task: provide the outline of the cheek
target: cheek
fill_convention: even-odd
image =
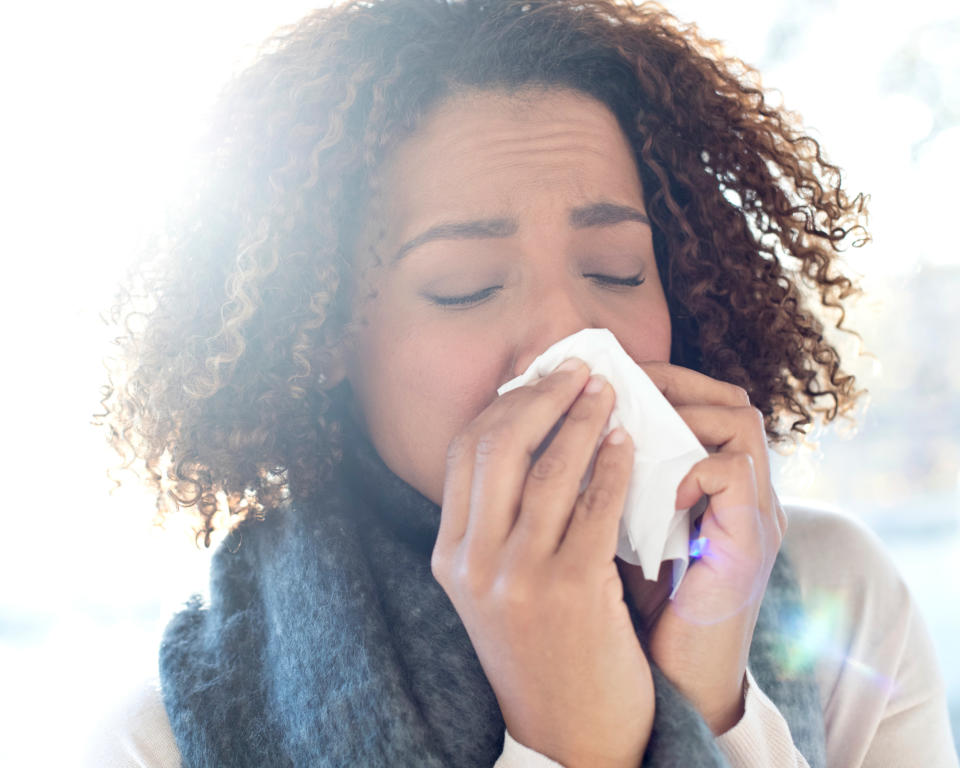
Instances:
[[[439,329],[428,324],[419,324],[402,329],[394,326],[395,331],[384,335],[376,345],[375,363],[377,379],[381,382],[381,394],[394,403],[404,402],[443,417],[444,421],[462,420],[462,426],[472,419],[495,394],[499,368],[497,356],[489,344],[471,341],[458,331]]]
[[[352,379],[371,439],[379,454],[392,471],[436,503],[441,501],[446,452],[449,441],[486,407],[496,395],[501,366],[491,344],[464,338],[464,331],[445,324],[401,320],[402,314],[378,313],[379,317],[371,316],[359,339],[357,359]]]
[[[671,349],[671,324],[668,310],[665,302],[646,308],[627,323],[618,318],[614,320],[614,324],[609,326],[630,357],[638,363],[652,361],[669,362]]]
[[[671,351],[671,324],[669,314],[664,304],[662,311],[651,317],[646,328],[647,332],[640,337],[637,343],[639,348],[635,358],[640,361],[652,361],[669,362]]]

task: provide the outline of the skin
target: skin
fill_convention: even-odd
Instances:
[[[487,92],[443,103],[395,154],[383,174],[380,221],[386,235],[372,246],[387,266],[371,276],[376,300],[359,300],[355,314],[362,324],[350,359],[350,379],[373,442],[388,467],[436,503],[442,502],[446,450],[452,438],[496,398],[496,388],[518,375],[552,343],[584,327],[609,327],[634,359],[667,361],[670,349],[670,319],[656,270],[650,226],[630,219],[611,226],[574,229],[567,220],[571,209],[601,202],[615,203],[644,213],[642,190],[627,144],[613,115],[590,99],[571,93],[511,98]],[[489,219],[515,220],[517,233],[503,237],[434,240],[409,250],[398,262],[393,259],[400,247],[439,224]],[[439,306],[428,296],[461,297],[499,284],[504,287],[475,305]],[[624,278],[642,273],[645,283],[635,288],[606,284],[584,274],[601,274]]]
[[[356,333],[343,362],[370,439],[389,468],[443,508],[432,569],[464,622],[514,738],[566,766],[636,766],[641,762],[653,719],[654,699],[649,665],[629,619],[625,598],[633,600],[646,617],[653,658],[719,734],[741,717],[746,656],[760,600],[785,524],[770,485],[762,421],[741,389],[669,364],[670,322],[632,152],[612,113],[590,97],[571,91],[539,89],[513,93],[478,91],[453,96],[428,115],[419,130],[396,150],[383,172],[378,212],[356,257],[369,267],[355,294]],[[691,471],[678,490],[678,507],[690,506],[706,493],[710,496],[701,531],[711,540],[710,556],[692,565],[675,601],[664,604],[667,583],[644,581],[638,569],[615,561],[617,523],[629,480],[632,441],[628,435],[612,432],[600,448],[591,485],[581,494],[578,487],[615,401],[611,387],[575,360],[546,378],[497,398],[496,390],[557,340],[586,327],[607,327],[661,389],[701,441],[717,451]],[[567,417],[546,450],[533,463],[532,455],[561,417]]]

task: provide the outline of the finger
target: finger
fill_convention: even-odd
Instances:
[[[786,528],[785,516],[774,494],[770,477],[770,469],[763,415],[754,407],[678,406],[677,411],[703,445],[716,446],[721,453],[747,453],[752,457],[760,522],[765,526],[769,526],[768,519],[776,528],[776,539],[781,540]]]
[[[761,485],[761,498],[764,491],[769,491],[769,465],[764,418],[759,410],[751,406],[729,407],[721,407],[709,405],[681,405],[676,407],[677,412],[702,444],[718,448],[721,452],[728,451],[749,453],[753,459],[756,475]]]
[[[775,491],[771,490],[771,494],[773,502],[778,531],[780,540],[782,541],[786,533],[788,526],[788,517]]]
[[[699,552],[676,596],[673,607],[685,620],[698,624],[711,625],[728,619],[755,604],[762,594],[780,543],[776,525],[768,514],[765,519],[758,509],[752,460],[748,453],[729,453],[710,456],[697,464],[683,480],[678,491],[677,505],[686,504],[706,493],[710,500],[700,524],[697,544]]]
[[[570,407],[585,385],[589,373],[582,361],[570,360],[545,378],[507,393],[490,405],[469,430],[474,449],[469,511],[463,536],[477,551],[500,547],[512,528],[519,506],[525,479],[531,465],[532,457],[559,420]]]
[[[519,514],[510,536],[510,546],[522,552],[524,557],[536,560],[555,552],[568,525],[573,507],[580,493],[582,482],[614,405],[614,391],[603,376],[591,376],[583,390],[565,415],[564,421],[547,448],[536,460],[527,475],[523,488]]]
[[[557,550],[558,557],[565,559],[570,567],[586,569],[612,562],[616,552],[620,522],[626,498],[633,465],[633,443],[626,431],[619,427],[605,437],[597,454],[592,477],[588,486],[576,501],[568,526]]]
[[[682,481],[678,489],[676,502],[679,508],[687,507],[704,495],[710,499],[707,509],[701,521],[698,546],[701,552],[709,555],[700,557],[700,561],[716,572],[740,579],[746,579],[762,573],[765,578],[780,546],[781,540],[775,515],[762,514],[758,500],[753,462],[749,454],[737,452],[715,454],[697,463]]]
[[[520,388],[497,399],[489,406],[462,432],[452,440],[447,450],[441,519],[437,541],[440,545],[456,545],[464,537],[468,524],[473,486],[474,466],[477,458],[478,442],[482,442],[484,434],[489,436],[498,420],[506,420],[517,401],[529,396],[536,388],[532,386]],[[551,384],[556,384],[568,372],[573,396],[578,389],[578,379],[583,379],[587,374],[582,361],[572,359],[566,369],[562,364],[552,375]],[[539,391],[549,388],[549,384],[542,384]]]
[[[437,537],[434,547],[434,572],[436,572],[441,559],[449,556],[462,538],[467,525],[472,484],[474,444],[465,434],[455,436],[448,447],[441,510],[441,518]]]
[[[704,404],[735,406],[748,406],[750,402],[748,393],[741,387],[715,379],[690,369],[661,362],[645,362],[640,364],[642,369],[670,403],[675,406],[683,405]]]
[[[754,538],[757,532],[750,527],[743,528],[743,518],[737,514],[737,510],[759,508],[753,459],[748,453],[738,452],[713,454],[695,464],[678,486],[676,504],[678,509],[690,508],[704,495],[709,496],[714,522],[726,538],[745,539]],[[728,520],[727,509],[732,511]]]

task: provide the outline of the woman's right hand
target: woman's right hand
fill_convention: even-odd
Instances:
[[[622,429],[609,434],[598,452],[591,483],[581,495],[579,486],[614,403],[613,389],[604,379],[591,377],[584,363],[573,360],[533,384],[513,390],[494,401],[449,445],[441,523],[432,559],[433,572],[460,615],[496,696],[510,734],[520,743],[569,767],[640,766],[653,722],[654,694],[650,669],[632,625],[614,559],[620,515],[626,495],[632,463],[632,442]],[[531,464],[535,452],[561,417],[563,423],[545,451]]]

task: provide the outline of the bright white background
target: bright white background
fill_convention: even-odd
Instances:
[[[205,590],[207,555],[194,550],[188,523],[172,521],[164,532],[152,526],[152,498],[133,486],[111,495],[104,471],[114,460],[89,420],[96,409],[107,337],[97,316],[106,311],[125,264],[160,217],[183,171],[185,151],[219,87],[274,27],[297,19],[311,4],[289,0],[267,3],[181,0],[160,5],[96,0],[84,3],[23,4],[0,11],[0,241],[3,251],[0,315],[4,345],[4,489],[0,550],[0,721],[5,724],[0,763],[7,765],[62,765],[74,762],[101,713],[154,671],[158,637],[168,617],[191,592]],[[960,258],[953,234],[960,163],[960,15],[954,3],[916,0],[893,14],[866,0],[753,0],[733,3],[678,0],[667,5],[757,67],[822,139],[830,157],[847,170],[852,187],[871,192],[873,244],[850,258],[869,292],[853,320],[874,358],[861,358],[855,367],[874,396],[856,437],[842,441],[833,431],[820,436],[820,447],[779,463],[779,488],[786,494],[813,497],[862,518],[883,537],[910,584],[932,628],[951,693],[955,733],[960,725],[960,657],[954,647],[960,631],[960,347],[957,340]]]

